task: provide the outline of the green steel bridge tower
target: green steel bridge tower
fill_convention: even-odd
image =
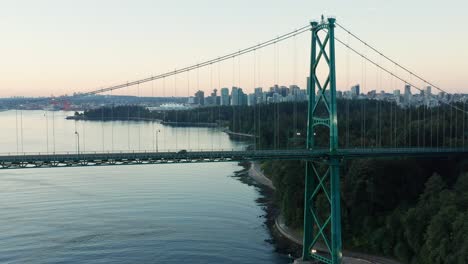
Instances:
[[[313,161],[306,161],[305,190],[304,215],[303,260],[318,260],[325,263],[340,264],[342,257],[341,226],[340,199],[340,160],[334,156],[338,148],[337,112],[336,95],[335,50],[335,38],[334,34],[335,24],[335,17],[324,20],[322,16],[322,22],[311,22],[312,39],[311,50],[310,75],[308,85],[308,100],[307,149],[313,150],[317,126],[326,126],[329,130],[329,146],[330,158],[318,163]],[[330,208],[329,212],[318,212],[315,204],[317,197],[321,192],[325,196]],[[326,67],[328,75],[322,84],[317,73],[318,68],[321,63]],[[313,247],[321,240],[325,245],[329,254],[323,255],[318,253]],[[321,220],[319,215],[325,215],[325,219]]]

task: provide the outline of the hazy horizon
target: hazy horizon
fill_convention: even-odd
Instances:
[[[270,1],[239,1],[233,2],[199,1],[176,1],[172,2],[143,0],[135,1],[67,1],[49,0],[45,1],[19,1],[3,3],[0,9],[0,23],[3,27],[3,35],[0,47],[4,52],[0,65],[0,97],[23,96],[57,96],[89,91],[174,70],[250,46],[306,25],[313,19],[319,19],[322,14],[335,16],[337,21],[400,63],[451,93],[468,93],[468,53],[464,50],[468,43],[468,34],[464,34],[464,12],[468,4],[461,0],[453,1],[352,1],[354,3],[297,1],[292,2]],[[206,92],[213,88],[239,86],[250,93],[255,85],[266,89],[276,83],[280,85],[296,84],[304,89],[308,70],[310,33],[306,33],[282,43],[251,54],[191,73],[143,84],[138,88],[126,88],[113,94],[168,96],[189,96],[199,89]],[[337,43],[337,84],[339,90],[347,90],[352,84],[361,83],[362,91],[403,89],[403,84],[375,70],[373,66],[364,62]],[[406,74],[396,71],[405,78],[419,86],[425,85]],[[349,41],[349,36],[337,28],[337,37],[344,41]],[[367,55],[373,56],[352,40],[351,44]]]

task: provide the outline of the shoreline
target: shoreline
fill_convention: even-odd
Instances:
[[[267,216],[267,226],[269,229],[278,252],[290,255],[295,258],[299,258],[302,253],[302,235],[296,231],[289,228],[284,222],[284,220],[280,213],[279,209],[275,207],[274,198],[275,187],[270,179],[264,175],[260,168],[260,164],[256,162],[249,162],[243,165],[247,171],[247,175],[262,189],[268,189],[272,196],[264,198],[271,199],[266,208]],[[343,262],[353,264],[366,264],[370,263],[381,264],[401,264],[400,262],[389,258],[362,253],[345,250],[343,250]],[[324,245],[316,245],[317,250],[325,250]]]
[[[222,132],[224,132],[229,135],[233,137],[248,138],[254,138],[257,136],[253,135],[244,133],[237,132],[234,132],[230,130],[227,128]]]
[[[274,200],[275,187],[270,179],[261,172],[260,164],[256,162],[245,162],[240,164],[246,170],[245,176],[252,182],[251,184],[256,186],[260,189],[260,193],[263,197],[261,198],[266,205],[265,208],[265,223],[270,233],[272,239],[271,243],[275,245],[275,250],[279,253],[290,256],[292,260],[301,256],[302,249],[302,245],[295,243],[282,233],[282,230],[279,229],[276,224],[277,220],[280,216],[280,211],[277,207]]]

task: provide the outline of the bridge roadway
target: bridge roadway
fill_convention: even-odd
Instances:
[[[341,149],[334,153],[330,153],[327,149],[321,149],[307,150],[303,149],[285,150],[240,150],[218,151],[195,151],[163,152],[103,152],[63,153],[47,154],[35,153],[13,154],[0,154],[0,169],[38,168],[51,167],[67,167],[90,166],[117,165],[157,164],[174,163],[224,162],[275,160],[326,160],[331,158],[348,159],[362,158],[409,157],[423,158],[424,157],[436,157],[441,158],[453,156],[463,156],[468,155],[468,148],[370,148],[366,149]]]

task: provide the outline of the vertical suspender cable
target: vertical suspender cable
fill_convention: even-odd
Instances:
[[[258,104],[255,92],[256,84],[256,50],[254,50],[253,55],[253,86],[254,96],[253,107],[253,117],[252,121],[253,133],[254,138],[253,141],[254,141],[253,146],[254,150],[258,149],[257,148],[257,138],[256,133],[257,129],[256,124],[256,120],[257,104]]]
[[[113,92],[111,89],[110,93],[111,99],[111,118],[110,123],[111,121],[111,151],[114,151],[114,101]]]
[[[437,108],[437,119],[436,117],[437,122],[436,125],[437,123],[436,129],[437,127],[436,138],[437,136],[437,141],[436,144],[438,149],[439,147],[439,135],[440,119],[440,107],[442,106],[438,105]]]
[[[346,100],[346,148],[349,148],[349,134],[350,118],[349,107],[350,99],[348,98],[344,99]],[[350,85],[346,86],[349,87],[349,86]]]
[[[417,124],[417,128],[416,126],[417,132],[417,147],[420,147],[420,133],[419,135],[420,131],[420,108],[419,106],[415,108],[417,115],[417,122],[416,120]]]
[[[48,113],[49,112],[45,111],[45,114],[44,114],[46,122],[46,152],[49,153],[49,136],[48,121]]]
[[[361,103],[361,148],[365,147],[364,146],[364,100],[359,99],[360,95],[361,94],[357,94],[357,97],[358,99]],[[364,89],[364,59],[362,59],[361,66],[361,89]],[[361,92],[360,90],[359,93]]]
[[[390,133],[389,146],[393,146],[393,135],[392,137],[393,133],[393,102],[391,102],[389,103],[390,107],[390,115],[389,113],[390,119],[389,117],[390,121],[389,128]]]
[[[463,120],[461,121],[463,122],[462,129],[462,144],[464,148],[465,146],[465,122],[466,116],[464,115],[462,115]],[[463,103],[463,107],[464,113],[466,109],[465,104],[466,106],[466,101],[464,98]]]
[[[17,151],[15,152],[19,153],[19,130],[18,126],[19,128],[18,121],[18,110],[17,108],[15,112],[16,122],[16,147]]]
[[[218,78],[219,96],[218,115],[218,127],[220,127],[221,123],[221,108],[223,104],[223,96],[221,92],[221,62],[218,62]],[[218,135],[218,143],[219,145],[218,150],[221,150],[221,133],[217,133]]]
[[[389,113],[389,117],[390,123],[388,125],[388,131],[390,131],[390,135],[389,137],[385,137],[384,143],[385,147],[389,147],[392,146],[393,142],[392,141],[392,135],[391,137],[392,131],[392,121],[391,121],[393,117],[392,104],[392,102],[388,102],[388,104],[387,104],[390,108]]]
[[[80,123],[82,124],[82,140],[83,150],[81,151],[85,152],[86,150],[86,131],[85,122],[83,119]]]
[[[262,148],[261,141],[261,124],[262,126],[261,117],[262,116],[261,113],[263,108],[263,104],[266,104],[266,102],[263,102],[263,93],[262,96],[262,105],[259,106],[257,119],[258,123],[258,137],[259,143],[258,141],[259,147],[260,150]],[[260,69],[261,65],[261,53],[259,53],[258,56],[258,65],[257,69],[258,73],[258,83],[261,84],[261,73]]]
[[[237,57],[238,61],[238,73],[237,71],[238,77],[238,82],[237,86],[241,89],[241,58],[240,53],[239,51],[239,56]],[[239,114],[237,115],[238,119],[238,123],[237,121],[238,127],[238,132],[242,133],[242,121],[241,114]],[[241,98],[240,96],[238,100],[239,101],[239,105],[242,105],[242,107],[239,107],[239,111],[243,111],[243,110],[245,106],[243,105],[244,103],[244,95],[243,93]]]
[[[55,144],[56,146],[55,141],[55,111],[52,112],[52,117],[53,131],[52,129],[53,134],[52,138],[53,142],[53,153],[55,154],[56,151]]]
[[[79,153],[79,137],[77,133],[78,133],[77,130],[78,132],[77,127],[77,120],[74,120],[74,129],[75,135],[74,140],[75,138],[75,144],[76,152]]]
[[[377,97],[378,78],[378,71],[376,71],[376,77],[375,81],[376,95],[374,99],[376,104],[375,119],[374,130],[375,128],[375,147],[378,147],[378,132],[379,114],[379,101]]]
[[[153,152],[156,148],[156,140],[157,138],[156,133],[160,133],[155,131],[155,122],[153,115],[150,116],[151,120],[151,124],[152,128],[151,132],[152,134],[153,148]],[[153,105],[154,99],[154,81],[155,80],[151,81],[151,105]],[[158,130],[159,132],[159,129]]]
[[[190,98],[190,71],[187,71],[187,98]],[[187,128],[185,130],[187,133],[187,143],[189,151],[191,149],[190,142],[190,130],[191,129]],[[192,122],[191,118],[191,110],[187,111],[187,120],[188,122]]]
[[[346,102],[346,148],[349,148],[349,131],[350,121],[349,108],[350,98],[345,98]],[[346,49],[346,88],[349,89],[350,85],[350,50],[348,49]],[[349,45],[350,40],[350,36],[348,33],[347,38],[347,44]]]
[[[293,95],[293,121],[294,125],[293,132],[293,138],[295,139],[292,144],[296,144],[297,135],[298,131],[297,132],[298,128],[297,121],[298,123],[297,110],[298,90],[295,90],[295,92]],[[293,41],[294,46],[293,51],[293,85],[297,85],[297,40],[296,36],[294,36]],[[296,89],[298,88],[294,87],[292,88]]]
[[[104,104],[101,109],[101,135],[102,147],[102,151],[105,152],[105,146],[104,137],[105,139],[104,134],[105,134],[104,131],[104,112],[105,104]],[[103,99],[105,100],[105,96]]]
[[[217,95],[213,96],[215,97],[211,97],[213,98],[211,99],[215,101],[211,103],[214,104],[210,106],[211,118],[211,123],[214,123],[214,107],[216,107],[217,103]],[[213,66],[211,63],[210,68],[210,89],[213,89]],[[211,149],[213,152],[214,148],[214,142],[213,138],[210,138],[211,144]]]
[[[127,143],[128,151],[132,150],[131,149],[130,138],[130,111],[131,105],[128,105],[127,108]],[[127,87],[128,89],[128,84]]]
[[[277,149],[278,149],[278,122],[277,124],[278,116],[277,118],[278,112],[278,108],[279,102],[276,102],[275,100],[274,104],[275,108],[274,121],[274,148]],[[277,69],[278,71],[277,62],[278,62],[277,57],[278,53],[277,52],[277,45],[278,45],[275,41],[274,48],[274,71],[275,85],[278,86],[278,76]],[[279,98],[279,97],[280,96],[276,97]]]
[[[168,129],[164,129],[163,132],[164,139],[163,144],[163,148],[166,149],[167,149],[166,144],[166,130]],[[163,96],[164,100],[166,99],[165,86],[165,76],[162,81],[163,81]],[[163,121],[166,121],[166,116],[167,112],[165,109],[163,116]]]
[[[235,106],[233,103],[238,101],[237,98],[234,101],[234,95],[232,92],[235,89],[232,89],[231,94],[231,99],[232,117],[233,122],[232,125],[232,130],[233,132],[237,132],[236,129],[236,115]],[[235,61],[233,56],[232,61],[232,88],[234,88],[235,86]],[[236,92],[236,95],[238,98],[237,94]]]
[[[379,122],[379,145],[381,148],[383,144],[382,135],[382,126],[383,122],[382,113],[382,107],[386,106],[384,102],[380,102],[380,112],[379,117],[380,115]],[[383,72],[379,71],[379,87],[381,90],[382,86],[382,73]]]
[[[408,121],[409,119],[408,126],[408,132],[409,130],[408,137],[408,146],[410,147],[415,144],[414,143],[413,135],[414,131],[413,126],[413,112],[415,108],[410,102],[408,109]],[[412,84],[411,77],[412,76],[409,76],[409,79]],[[413,100],[413,98],[411,95],[411,100]]]
[[[445,147],[445,142],[446,138],[445,134],[446,132],[445,123],[446,119],[445,106],[443,106],[442,111],[442,120],[441,118],[442,124],[442,147]]]
[[[200,109],[201,103],[199,100],[199,106],[197,108],[197,121],[198,125],[197,130],[197,139],[198,149],[200,149],[200,129],[199,125],[200,121]],[[197,68],[197,91],[201,90],[200,89],[199,71],[199,68]]]
[[[24,152],[24,138],[23,123],[23,117],[22,108],[20,111],[20,118],[21,134],[21,152],[25,153]]]
[[[429,108],[430,122],[430,146],[432,149],[433,145],[433,108]]]
[[[280,97],[280,102],[278,102],[277,106],[277,147],[280,148],[281,148],[280,135],[280,113],[281,113],[280,109],[282,97],[282,94],[280,94],[279,99]],[[279,86],[280,80],[280,50],[279,44],[277,42],[277,57],[276,55],[277,61],[276,65],[277,67],[277,83]],[[281,89],[280,92],[282,92]]]
[[[422,137],[423,135],[422,143],[422,147],[426,147],[427,144],[426,143],[426,112],[427,108],[426,110],[426,104],[423,105],[423,110],[422,127],[422,134],[423,132]]]
[[[449,126],[450,126],[449,132],[450,130],[449,143],[450,147],[452,147],[452,143],[454,138],[453,131],[454,133],[453,124],[453,118],[452,107],[450,107],[450,122]],[[455,131],[456,133],[456,130]]]
[[[176,97],[177,93],[177,74],[174,74],[174,98]],[[176,149],[178,149],[178,135],[179,131],[180,130],[176,129],[175,136],[176,145]],[[175,110],[176,125],[178,122],[178,110]],[[177,72],[177,69],[174,69],[174,72]]]
[[[220,81],[221,75],[220,71],[221,69],[221,62],[219,62],[217,63],[218,69],[218,73],[217,71],[218,77],[218,86],[220,90],[220,104],[218,107],[218,127],[222,124],[221,121],[221,110],[223,98],[222,99],[221,88],[221,79]],[[221,144],[221,133],[217,133],[218,135],[218,137],[219,149],[217,150],[221,150],[222,149]]]
[[[140,124],[141,119],[141,115],[140,106],[141,108],[140,101],[140,85],[138,82],[137,87],[137,94],[138,108],[137,113],[138,131],[138,151],[141,151],[141,122]]]
[[[376,99],[375,98],[376,109],[375,126],[374,124],[375,130],[375,147],[378,147],[378,131],[379,115],[379,106],[378,102],[380,102]]]
[[[455,111],[455,136],[454,135],[455,139],[455,144],[459,143],[458,142],[458,111]]]
[[[366,147],[367,139],[367,105],[368,101],[366,98],[364,101],[364,117],[363,124],[364,138],[363,142],[364,146],[362,147]],[[368,90],[367,75],[367,62],[368,61],[364,60],[364,86],[367,91],[370,91]]]

